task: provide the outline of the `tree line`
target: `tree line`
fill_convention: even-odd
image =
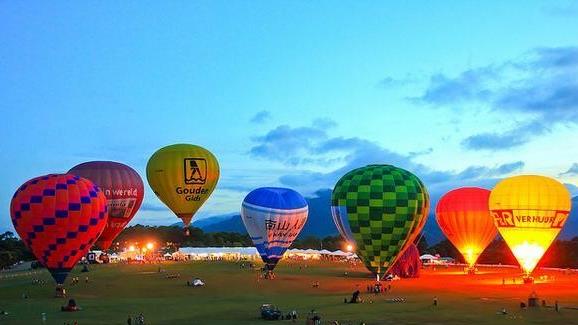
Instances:
[[[0,269],[3,269],[12,265],[20,261],[28,261],[34,259],[33,255],[19,238],[15,237],[14,233],[7,231],[0,235]]]
[[[189,236],[185,235],[182,227],[172,226],[152,226],[136,225],[125,228],[117,238],[111,249],[118,252],[130,245],[145,245],[150,242],[154,242],[157,248],[162,248],[163,252],[174,252],[180,247],[241,247],[254,246],[248,234],[244,234],[233,232],[225,232],[205,233],[201,228],[189,227]],[[578,236],[570,240],[559,240],[554,242],[548,250],[538,266],[568,268],[578,268]],[[8,231],[0,235],[0,269],[4,269],[20,261],[27,261],[35,259],[30,251],[25,247],[24,243],[11,232]],[[502,239],[496,239],[487,247],[478,260],[478,264],[505,264],[516,265],[517,261]],[[308,249],[346,250],[345,244],[341,236],[329,236],[322,238],[309,236],[302,238],[298,238],[292,244],[291,248]],[[421,253],[438,254],[444,257],[451,257],[463,263],[463,258],[457,250],[447,239],[433,245],[428,245],[426,238],[422,236],[416,245]]]
[[[189,227],[189,236],[185,235],[183,228],[176,226],[151,226],[135,225],[124,229],[114,242],[119,244],[117,248],[121,249],[132,243],[145,244],[149,242],[155,242],[166,247],[166,251],[174,250],[180,247],[242,247],[253,246],[253,242],[247,233],[243,234],[235,232],[215,232],[205,233],[202,229],[194,227]],[[302,238],[297,238],[293,243],[292,247],[303,249],[309,248],[318,249],[325,249],[333,251],[338,249],[345,250],[343,246],[343,240],[338,236],[330,236],[323,238],[318,238],[314,236],[309,236]]]

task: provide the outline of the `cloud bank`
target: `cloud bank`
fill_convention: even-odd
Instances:
[[[504,150],[526,144],[534,138],[549,132],[556,125],[574,125],[578,123],[578,55],[578,47],[557,47],[555,48],[535,48],[517,59],[464,71],[456,76],[438,74],[431,76],[427,86],[420,96],[411,98],[412,101],[434,108],[451,105],[463,105],[465,110],[480,104],[490,108],[490,111],[502,113],[506,118],[512,119],[521,118],[522,121],[509,130],[493,133],[481,133],[472,135],[463,140],[462,144],[465,148],[473,150]]]

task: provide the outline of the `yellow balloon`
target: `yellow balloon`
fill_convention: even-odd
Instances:
[[[191,219],[212,193],[218,181],[220,172],[216,157],[206,149],[199,146],[188,144],[175,144],[161,148],[152,155],[147,164],[146,170],[148,183],[158,198],[180,218],[181,218],[186,228],[190,223]]]
[[[527,276],[532,272],[543,255],[559,233],[567,220],[571,207],[571,196],[565,186],[556,180],[548,177],[531,175],[526,175],[507,178],[499,182],[490,194],[489,207],[496,226]]]

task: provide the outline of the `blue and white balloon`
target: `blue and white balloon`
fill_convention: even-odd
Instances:
[[[268,270],[273,270],[287,249],[299,234],[306,222],[308,215],[308,205],[305,199],[297,192],[291,189],[285,188],[265,187],[253,190],[246,196],[242,204],[241,213],[242,219],[249,234]]]

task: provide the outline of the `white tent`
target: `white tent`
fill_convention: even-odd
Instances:
[[[255,247],[182,247],[175,253],[172,256],[179,259],[183,257],[196,260],[201,259],[233,259],[237,260],[242,259],[253,259],[259,257],[259,253]]]
[[[340,250],[339,250],[332,252],[331,255],[336,256],[342,257],[346,257],[352,255],[352,253],[347,253]]]
[[[420,255],[420,260],[435,260],[439,258],[435,256],[430,254],[425,254],[421,256]]]
[[[294,257],[302,259],[319,259],[321,255],[321,252],[316,250],[310,249],[305,250],[299,249],[290,249],[286,251],[285,255],[290,258]]]
[[[425,254],[419,257],[422,263],[427,264],[438,264],[439,262],[439,258],[440,257],[429,254]]]

